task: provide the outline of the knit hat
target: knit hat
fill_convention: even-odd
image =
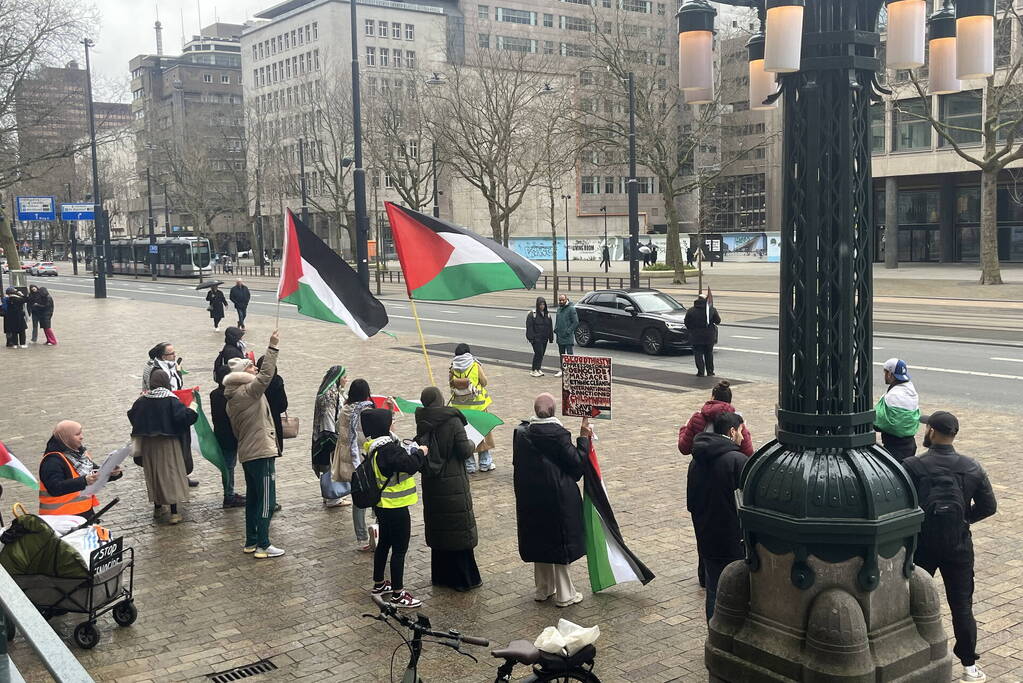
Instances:
[[[228,366],[231,372],[242,372],[252,365],[252,361],[247,358],[232,358],[228,360]]]
[[[389,434],[392,423],[393,415],[392,411],[385,409],[378,409],[374,408],[365,410],[361,413],[360,418],[363,431],[367,438],[378,438]]]

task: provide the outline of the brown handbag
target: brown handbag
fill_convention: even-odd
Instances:
[[[286,439],[295,438],[299,435],[300,421],[299,417],[289,417],[286,411],[281,418],[282,427],[281,429],[283,438]]]

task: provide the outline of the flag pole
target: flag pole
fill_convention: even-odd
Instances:
[[[422,351],[428,372],[430,382],[431,386],[436,386],[436,384],[432,370],[432,366],[426,349],[424,336],[422,330],[416,307],[415,300],[410,297],[409,298],[419,337]]]

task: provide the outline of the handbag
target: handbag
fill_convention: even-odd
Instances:
[[[295,438],[299,435],[300,419],[297,417],[289,417],[286,411],[281,418],[282,428],[281,426],[282,436],[284,439]]]

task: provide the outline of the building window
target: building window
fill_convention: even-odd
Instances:
[[[259,86],[258,69],[253,69],[253,86]]]
[[[366,47],[366,62],[368,66],[374,66],[376,63],[376,49],[373,47]]]
[[[389,67],[389,48],[379,48],[379,63],[381,67]]]
[[[258,58],[258,52],[257,45],[254,44],[252,47],[252,56],[253,60],[257,60]],[[134,75],[133,73],[133,77],[137,77]]]
[[[648,0],[621,0],[621,6],[623,10],[627,11],[647,14],[651,14],[651,7],[652,3]]]
[[[605,194],[615,194],[615,176],[604,176],[604,185],[603,190]]]
[[[407,50],[405,52],[406,67],[410,69],[416,69],[416,52]]]
[[[393,179],[391,173],[388,171],[384,171],[384,188],[393,188]]]
[[[980,90],[944,95],[940,97],[940,120],[946,127],[945,131],[951,139],[960,144],[973,144],[980,143],[982,139],[982,96]],[[939,146],[945,146],[949,144],[943,137],[939,137]]]
[[[415,34],[415,28],[414,24],[405,24],[405,38],[408,42],[414,40]]]
[[[393,52],[393,66],[396,68],[402,68],[402,50],[396,49]]]
[[[304,28],[300,27],[297,30],[297,44],[300,45],[304,45],[304,40],[303,29]]]
[[[318,40],[318,22],[312,22],[312,34],[313,40]]]
[[[597,194],[599,186],[599,178],[595,176],[581,176],[581,194]]]
[[[291,39],[291,47],[294,48],[297,44],[297,31],[293,29],[290,33]]]
[[[407,144],[406,149],[406,155],[413,159],[418,159],[418,141],[415,139],[410,139]]]
[[[305,39],[306,43],[311,42],[311,29],[310,25],[305,25],[304,29],[305,33]]]
[[[389,37],[389,25],[387,21],[378,21],[378,37],[385,38]]]
[[[375,21],[372,19],[365,19],[365,36],[375,36]]]
[[[133,99],[135,100],[142,99],[144,96],[144,89],[139,89],[134,91],[133,92]]]
[[[292,63],[291,59],[285,59],[284,62],[284,67],[285,67],[282,71],[286,72],[286,77],[291,79],[292,73]],[[284,76],[282,73],[282,79]]]
[[[591,46],[587,44],[566,43],[564,42],[560,44],[562,56],[581,58],[587,58],[591,56]]]
[[[230,84],[230,77],[231,76],[222,74],[221,77],[221,83],[224,84]]]
[[[553,28],[554,22],[553,23],[554,18],[554,14],[543,14],[543,26],[547,28]]]
[[[885,107],[884,103],[877,103],[870,106],[871,138],[871,151],[875,154],[885,153]]]
[[[478,36],[478,48],[489,49],[490,47],[490,34],[479,33]]]
[[[658,3],[657,6],[657,12],[658,16],[665,16],[666,12],[666,7],[664,3]]]
[[[497,36],[497,47],[502,50],[526,53],[536,53],[536,40],[518,37],[502,36]]]
[[[202,79],[204,83],[212,83],[213,79],[212,74],[202,74]]]
[[[315,67],[315,70],[319,71],[320,69],[319,50],[317,49],[313,51],[313,55]]]
[[[536,25],[536,13],[531,11],[498,7],[495,10],[495,19],[500,22],[513,23],[527,25]]]
[[[487,20],[489,19],[489,5],[478,5],[478,19]]]
[[[586,70],[580,71],[580,85],[586,86],[593,85],[594,82],[593,73]]]
[[[590,32],[592,29],[592,23],[587,19],[578,17],[566,16],[562,15],[560,18],[560,29],[586,32]]]
[[[400,40],[402,36],[402,27],[401,23],[397,22],[393,22],[391,26],[391,37],[396,40]]]
[[[555,53],[555,45],[554,41],[546,40],[544,42],[544,55],[551,55]]]
[[[651,177],[637,177],[637,194],[650,194],[654,193],[654,179]]]
[[[899,151],[918,149],[929,149],[931,145],[931,124],[926,120],[929,104],[929,100],[917,98],[897,101],[893,112],[893,149]]]
[[[299,69],[298,73],[303,75],[306,71],[306,64],[305,53],[299,55]]]
[[[264,47],[263,43],[259,43],[258,45],[259,51],[259,57],[261,60],[264,56]]]

